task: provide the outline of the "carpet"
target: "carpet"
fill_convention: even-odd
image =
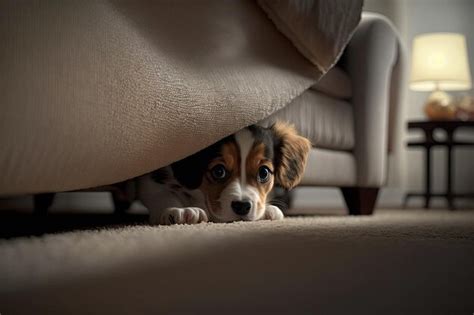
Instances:
[[[24,237],[0,240],[0,314],[106,314],[181,313],[244,314],[278,313],[297,314],[321,313],[328,314],[473,314],[474,307],[474,211],[416,210],[379,210],[372,216],[330,216],[290,217],[281,221],[241,222],[226,224],[202,224],[191,226],[152,227],[142,224],[49,234],[39,237]]]

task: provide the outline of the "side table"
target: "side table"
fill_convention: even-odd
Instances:
[[[409,141],[407,144],[408,148],[417,147],[424,148],[425,154],[425,191],[421,193],[410,192],[405,195],[404,206],[405,208],[410,197],[425,197],[425,209],[430,208],[430,199],[434,197],[441,197],[446,199],[451,210],[455,208],[454,203],[454,198],[474,198],[474,193],[460,194],[453,193],[453,170],[455,166],[453,158],[453,149],[457,146],[474,146],[474,142],[466,141],[456,141],[454,138],[455,131],[459,128],[474,128],[474,121],[445,120],[447,121],[412,121],[407,124],[408,130],[423,130],[425,139],[421,141]],[[447,148],[447,159],[446,168],[447,172],[446,183],[446,193],[432,193],[431,172],[431,148],[435,146],[443,146]],[[441,141],[434,138],[434,130],[439,129],[446,131],[446,139]]]

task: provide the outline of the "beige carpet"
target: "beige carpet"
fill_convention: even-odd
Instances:
[[[414,210],[378,210],[376,215],[367,217],[328,216],[289,218],[279,222],[266,222],[219,224],[204,224],[192,226],[154,227],[141,225],[65,233],[28,238],[19,238],[0,241],[0,314],[99,314],[188,313],[244,314],[279,313],[370,314],[472,314],[474,310],[474,211]]]

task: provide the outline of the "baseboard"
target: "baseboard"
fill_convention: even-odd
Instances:
[[[113,205],[109,193],[99,192],[78,192],[76,193],[61,193],[56,195],[51,211],[72,211],[113,212]],[[320,209],[325,210],[329,209],[339,211],[343,214],[346,210],[346,206],[340,190],[337,188],[302,187],[295,190],[294,208],[305,209],[311,213],[314,209]],[[404,192],[402,189],[386,187],[381,189],[376,206],[376,208],[401,208],[403,204]],[[32,196],[15,198],[0,199],[0,210],[18,210],[31,211],[33,206]],[[456,205],[460,208],[473,208],[473,200],[457,200]],[[423,207],[423,198],[413,198],[409,204],[409,208],[419,208]],[[438,198],[432,200],[432,208],[445,208],[446,204],[445,200]],[[139,202],[135,202],[131,210],[138,213],[146,212],[146,210]]]
[[[297,188],[295,192],[295,207],[301,207],[305,208],[309,207],[336,208],[345,208],[345,204],[339,188],[328,188],[306,187],[301,188]],[[382,188],[379,195],[376,207],[391,208],[400,208],[403,202],[404,194],[403,189],[393,188]]]

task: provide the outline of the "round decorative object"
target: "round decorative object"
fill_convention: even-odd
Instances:
[[[457,119],[465,121],[470,120],[474,120],[474,97],[466,95],[467,96],[462,97],[457,103],[456,101],[456,117]]]
[[[432,93],[425,104],[424,109],[426,115],[429,119],[434,120],[450,120],[456,118],[456,106],[453,104],[452,99],[448,94],[442,91],[437,90]]]

